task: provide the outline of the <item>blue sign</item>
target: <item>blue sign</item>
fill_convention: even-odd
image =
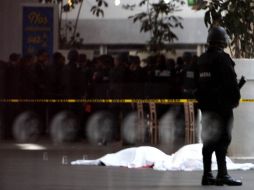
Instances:
[[[35,54],[40,50],[47,50],[50,56],[51,54],[52,56],[54,49],[54,29],[53,31],[54,23],[54,8],[52,7],[27,6],[23,6],[23,41],[22,45],[23,55],[31,54]]]

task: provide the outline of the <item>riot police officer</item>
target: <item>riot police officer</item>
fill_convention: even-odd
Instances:
[[[183,59],[184,63],[183,68],[183,74],[184,74],[183,78],[183,82],[182,97],[184,98],[191,99],[195,98],[194,96],[196,89],[196,82],[197,78],[196,67],[196,62],[193,55],[189,52],[185,52],[183,55]]]
[[[199,57],[198,64],[198,84],[197,93],[198,105],[202,112],[202,135],[203,147],[202,151],[204,168],[201,185],[223,185],[238,186],[243,185],[241,181],[232,178],[227,172],[226,159],[226,155],[228,147],[231,141],[231,135],[233,116],[233,108],[237,107],[240,99],[240,91],[237,82],[237,77],[234,68],[235,64],[228,54],[224,52],[224,48],[226,48],[228,43],[228,36],[224,28],[217,26],[209,29],[207,41],[208,43],[208,48],[206,52]],[[217,161],[218,171],[217,178],[214,178],[211,171],[211,159],[213,151],[215,153]]]
[[[82,83],[81,78],[81,70],[78,63],[79,55],[79,54],[78,50],[74,49],[70,49],[67,56],[68,60],[67,64],[64,66],[63,70],[62,79],[64,95],[64,98],[81,98],[82,95],[81,88]]]

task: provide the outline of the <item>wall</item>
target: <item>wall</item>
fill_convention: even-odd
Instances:
[[[122,5],[126,4],[130,4],[130,5],[134,4],[138,4],[141,0],[121,0],[121,4],[119,6],[115,6],[114,4],[114,0],[107,0],[108,4],[109,5],[107,9],[104,9],[104,17],[100,19],[125,19],[132,15],[133,15],[142,11],[146,11],[147,7],[145,6],[139,7],[137,6],[133,11],[122,9]],[[178,11],[173,14],[179,16],[186,18],[187,16],[188,18],[193,17],[191,18],[198,17],[203,18],[205,11],[202,10],[200,11],[191,10],[193,9],[187,5],[187,0],[185,0],[186,3],[180,7],[179,7]],[[80,18],[83,19],[98,19],[94,16],[90,12],[91,7],[95,4],[94,1],[96,0],[86,0],[82,7],[81,12]],[[77,6],[76,10],[66,16],[70,19],[72,19],[76,17],[78,10],[79,6]],[[154,2],[158,2],[158,0],[150,0],[150,3]]]
[[[0,21],[1,25],[0,36],[0,59],[7,60],[10,53],[12,52],[16,52],[20,53],[21,51],[21,35],[22,37],[21,30],[21,5],[22,3],[26,3],[37,2],[36,0],[1,0],[0,13]]]
[[[237,157],[254,157],[254,144],[253,140],[254,132],[254,102],[246,102],[244,103],[240,103],[238,108],[234,109],[234,114],[235,118],[232,141],[230,149],[230,155]],[[241,90],[241,95],[243,99],[254,99],[254,59],[250,60],[243,59],[235,60],[236,64],[235,68],[239,78],[242,75],[246,76],[247,82]]]
[[[78,27],[78,31],[84,39],[84,44],[142,44],[146,43],[149,39],[149,33],[140,33],[140,23],[134,23],[130,20],[122,18],[123,19],[102,19],[104,20],[98,19],[97,20],[91,19],[80,19]],[[179,39],[174,41],[177,44],[202,44],[206,43],[206,38],[208,29],[206,28],[202,18],[184,18],[181,22],[184,28],[182,29],[178,28],[173,30]]]

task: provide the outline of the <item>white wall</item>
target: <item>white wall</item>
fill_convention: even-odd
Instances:
[[[234,157],[254,157],[254,145],[253,141],[254,133],[254,102],[244,102],[239,104],[239,107],[234,110],[234,114],[235,118],[234,123],[232,143],[231,144],[229,153]],[[246,76],[247,82],[241,90],[241,95],[243,99],[254,99],[254,59],[249,60],[243,59],[233,60],[237,63],[235,69],[239,78],[242,75]]]
[[[245,76],[246,79],[250,80],[254,80],[254,59],[236,59],[234,60],[236,64],[235,69],[236,70],[238,75],[241,76],[241,75]]]
[[[84,39],[84,44],[143,44],[147,43],[150,37],[149,33],[140,33],[140,23],[134,23],[126,18],[122,18],[120,19],[105,19],[101,20],[101,19],[96,20],[92,19],[80,19],[78,27],[78,31]],[[181,22],[184,28],[183,29],[179,28],[176,28],[172,31],[177,35],[178,39],[173,43],[180,44],[205,44],[208,30],[205,25],[202,18],[184,18]]]
[[[137,6],[133,11],[127,10],[122,9],[122,5],[127,4],[137,4],[141,1],[139,0],[121,0],[121,4],[119,6],[115,6],[114,1],[116,0],[108,0],[109,7],[106,9],[104,9],[104,14],[105,12],[104,18],[99,18],[102,19],[121,19],[125,18],[125,19],[132,15],[141,11],[145,11],[146,10],[146,6],[139,7]],[[204,15],[204,11],[198,11],[192,10],[192,7],[187,6],[187,0],[185,0],[186,3],[179,8],[179,11],[175,12],[174,15],[177,15],[183,17],[189,17],[187,18],[194,17],[203,17]],[[94,1],[96,0],[86,0],[82,7],[81,12],[80,18],[83,19],[98,19],[90,13],[90,11],[91,7],[95,4]],[[74,11],[70,14],[68,14],[68,18],[71,19],[75,18],[77,14],[79,5],[76,9],[75,11]],[[158,0],[150,0],[150,2],[158,2]]]
[[[233,135],[232,141],[230,149],[230,154],[235,157],[254,157],[254,145],[253,141],[254,133],[254,102],[243,102],[245,103],[240,103],[239,107],[234,110],[234,114],[235,118],[234,122]],[[245,98],[250,99],[254,99],[254,81],[252,80],[246,83],[241,92],[242,92],[242,97]]]

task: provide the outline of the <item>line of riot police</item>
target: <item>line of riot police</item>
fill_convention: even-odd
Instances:
[[[46,50],[41,50],[35,55],[27,55],[23,57],[17,54],[11,54],[8,62],[1,62],[0,68],[1,88],[0,92],[1,99],[103,99],[123,99],[127,98],[140,99],[158,99],[193,98],[190,92],[194,89],[195,71],[196,57],[190,53],[186,53],[176,61],[173,59],[168,59],[162,54],[149,57],[143,60],[136,56],[130,56],[126,53],[122,53],[115,56],[108,55],[104,55],[97,57],[92,60],[87,59],[86,54],[81,54],[75,49],[71,49],[67,55],[67,59],[59,52],[54,53],[51,60]],[[80,104],[58,103],[53,104],[43,103],[23,103],[17,104],[5,103],[1,103],[1,122],[3,123],[2,132],[6,138],[13,136],[13,127],[18,117],[24,113],[39,119],[38,134],[48,134],[50,131],[49,125],[56,115],[63,110],[68,110],[67,116],[70,117],[69,111],[79,118],[79,126],[85,125],[89,116],[96,111],[105,110],[111,110],[117,117],[123,118],[128,112],[135,111],[135,106],[131,105],[113,104]],[[157,107],[158,117],[162,116],[168,109],[169,105],[161,105]],[[118,129],[115,136],[119,136],[119,130]]]

